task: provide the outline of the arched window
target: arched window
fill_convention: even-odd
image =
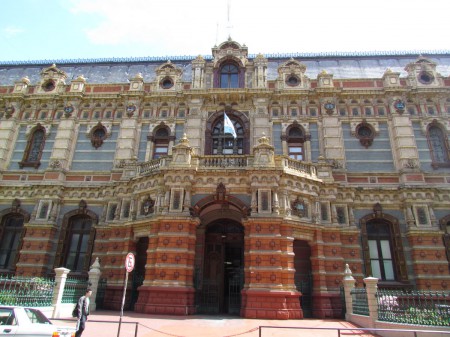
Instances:
[[[155,131],[154,136],[150,138],[152,139],[154,144],[153,149],[153,154],[152,156],[154,159],[162,157],[168,155],[170,139],[170,135],[169,130],[165,127],[161,127]]]
[[[93,212],[88,210],[86,202],[81,199],[78,209],[71,211],[64,216],[55,257],[54,267],[65,267],[76,273],[87,273],[91,264],[91,258],[95,237],[95,229],[94,225],[98,222],[98,216]]]
[[[381,283],[385,282],[406,282],[408,279],[400,229],[397,219],[389,215],[383,213],[380,204],[376,204],[374,208],[374,213],[366,216],[361,219],[361,224],[362,246],[364,255],[365,269],[365,275],[379,278]]]
[[[300,160],[305,160],[304,145],[306,138],[302,129],[298,126],[293,125],[288,129],[286,131],[286,139],[288,151],[288,156],[293,159]]]
[[[230,134],[224,132],[224,117],[218,118],[212,128],[212,155],[241,155],[245,153],[244,148],[244,129],[240,121],[239,121],[232,116],[229,116],[237,135],[236,139]]]
[[[19,250],[21,245],[24,226],[24,216],[18,213],[12,213],[5,215],[2,219],[0,227],[0,269],[5,270],[14,270],[15,268]]]
[[[369,249],[369,254],[372,276],[384,280],[395,280],[395,276],[393,264],[392,244],[389,226],[385,223],[377,222],[379,223],[367,223],[367,237]]]
[[[99,123],[92,131],[91,136],[91,142],[92,146],[96,149],[102,146],[103,143],[107,137],[107,133],[105,127]]]
[[[38,124],[36,128],[32,132],[29,137],[22,161],[18,163],[20,168],[27,167],[33,167],[37,169],[40,165],[40,160],[42,156],[43,150],[44,148],[46,135],[45,128]]]
[[[220,69],[220,88],[239,88],[239,69],[237,65],[233,63],[225,63]]]
[[[432,123],[428,129],[428,141],[430,149],[432,162],[432,168],[445,167],[450,167],[449,150],[447,138],[441,128],[434,123]]]
[[[80,216],[75,216],[70,219],[66,239],[66,249],[64,259],[64,267],[76,272],[86,271],[86,266],[90,265],[90,256],[88,256],[89,251],[89,242],[91,237],[92,223],[92,219],[85,215]]]

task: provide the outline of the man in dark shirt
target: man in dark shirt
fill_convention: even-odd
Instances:
[[[78,301],[78,313],[77,318],[78,318],[75,337],[81,337],[82,333],[83,332],[85,328],[85,324],[87,320],[87,316],[89,315],[89,309],[90,299],[89,299],[92,294],[92,291],[89,287],[86,291],[85,295],[80,297]]]

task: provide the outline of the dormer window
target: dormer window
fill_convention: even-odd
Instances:
[[[286,80],[286,84],[289,86],[294,87],[299,85],[300,83],[300,79],[295,75],[289,75]]]
[[[49,92],[54,90],[56,86],[55,82],[53,80],[49,80],[47,81],[42,84],[42,88],[45,92]]]
[[[423,72],[419,73],[418,80],[423,84],[430,84],[434,81],[434,77],[430,72],[426,71],[421,71]]]
[[[169,89],[173,87],[174,85],[174,84],[173,80],[169,77],[165,77],[160,83],[161,88],[164,89]]]

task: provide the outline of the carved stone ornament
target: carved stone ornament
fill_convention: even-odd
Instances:
[[[16,212],[17,213],[21,206],[21,201],[18,199],[14,199],[12,203],[11,209],[12,207],[13,212]]]
[[[399,99],[394,102],[394,107],[396,111],[400,114],[402,114],[405,110],[406,105],[405,104],[403,100]]]
[[[74,111],[74,107],[70,104],[69,104],[64,107],[64,114],[66,118],[69,118],[71,116],[73,111]]]
[[[155,202],[149,195],[144,201],[143,200],[141,211],[142,215],[147,215],[153,213],[154,213],[154,208]]]
[[[136,105],[134,104],[128,104],[126,108],[126,114],[130,119],[134,114],[134,113],[136,110]]]
[[[306,217],[307,213],[307,207],[304,201],[298,197],[297,198],[297,199],[291,203],[291,210],[292,214],[297,216],[300,217]]]
[[[368,124],[364,119],[363,122],[357,125],[355,132],[356,137],[360,140],[361,145],[362,145],[366,148],[367,148],[372,145],[375,136],[375,132],[372,126]]]
[[[84,200],[80,200],[78,208],[78,212],[79,214],[83,214],[86,213],[87,205],[86,201]]]
[[[332,115],[334,111],[335,105],[334,103],[327,101],[324,105],[325,110],[328,115]]]
[[[15,108],[11,105],[5,108],[5,116],[8,120],[11,116],[12,117],[13,114],[15,110]]]
[[[53,169],[57,169],[61,168],[62,165],[60,161],[58,160],[54,160],[50,162],[49,166]]]
[[[411,158],[407,160],[408,161],[403,164],[404,168],[414,169],[419,167],[419,165],[417,161],[413,159],[411,159]]]

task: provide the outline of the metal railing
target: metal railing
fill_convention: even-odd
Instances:
[[[407,324],[416,324],[432,326],[450,326],[450,292],[426,291],[417,291],[411,290],[407,291],[401,290],[387,290],[379,289],[376,295],[378,307],[378,320],[383,321]]]
[[[271,326],[259,326],[259,337],[263,337],[262,333],[263,329],[283,329],[306,330],[312,330],[315,332],[310,336],[318,336],[317,330],[334,330],[337,332],[337,336],[340,337],[342,331],[348,332],[352,332],[351,335],[354,336],[367,336],[367,333],[372,333],[378,335],[377,332],[386,331],[390,333],[402,332],[401,336],[412,336],[416,337],[418,333],[430,334],[430,336],[434,336],[437,334],[441,334],[450,335],[450,331],[425,330],[407,329],[394,329],[388,328],[384,329],[380,328],[335,328],[305,327],[293,327]],[[303,332],[300,336],[306,336]],[[346,336],[350,333],[345,333]],[[404,332],[409,334],[403,334]]]
[[[72,277],[67,277],[62,298],[62,303],[77,303],[78,299],[85,294],[86,290],[89,285],[88,279],[85,277],[76,277],[70,276]]]
[[[360,315],[369,316],[369,310],[366,289],[362,288],[356,288],[351,291],[353,309],[353,313],[356,314]]]
[[[18,305],[35,307],[46,306],[50,306],[52,303],[53,293],[55,282],[53,278],[33,277],[34,278],[24,277],[13,277],[0,275],[0,304],[5,305]]]

